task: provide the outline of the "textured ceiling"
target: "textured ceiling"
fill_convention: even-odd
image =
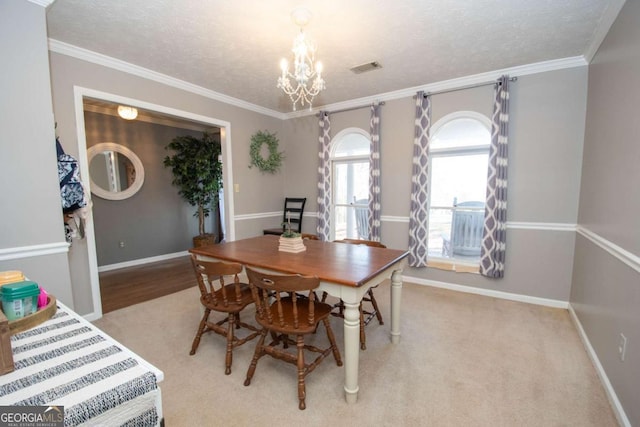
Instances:
[[[585,55],[597,36],[599,27],[614,0],[328,0],[321,1],[260,0],[55,0],[46,12],[50,39],[92,51],[275,111],[288,112],[292,110],[291,101],[276,87],[280,57],[290,58],[291,43],[298,30],[290,20],[290,12],[297,6],[306,5],[314,15],[305,32],[318,45],[317,58],[323,62],[327,88],[313,101],[316,107],[516,66]],[[371,61],[379,61],[383,68],[362,74],[353,74],[349,68]]]

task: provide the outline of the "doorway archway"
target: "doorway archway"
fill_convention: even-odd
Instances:
[[[77,128],[78,160],[82,179],[86,189],[90,189],[89,176],[89,167],[87,155],[87,140],[84,116],[84,103],[86,99],[98,100],[110,103],[126,105],[162,115],[177,120],[182,120],[219,128],[222,151],[223,175],[223,188],[228,189],[233,188],[233,180],[231,154],[230,123],[225,121],[139,100],[81,87],[74,87],[74,100]],[[95,230],[93,213],[90,209],[86,219],[85,229],[88,265],[93,312],[85,317],[89,320],[94,320],[102,317],[102,309],[96,247]],[[225,233],[227,240],[235,240],[234,211],[232,191],[224,191],[224,197],[222,201],[224,208],[223,217]]]

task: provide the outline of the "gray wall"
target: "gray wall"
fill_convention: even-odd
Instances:
[[[502,280],[488,279],[476,274],[448,272],[429,268],[407,268],[404,275],[426,280],[458,284],[553,300],[569,301],[575,235],[573,228],[577,221],[579,187],[586,104],[587,66],[520,77],[511,87],[509,174],[509,202],[507,242],[506,275]],[[390,247],[404,249],[408,248],[408,222],[411,186],[414,102],[411,97],[387,102],[381,109],[382,240]],[[311,198],[307,205],[310,211],[317,210],[316,196],[318,127],[316,116],[285,121],[285,138],[290,141],[286,166],[287,183],[285,189],[288,194],[304,194]],[[433,96],[433,123],[447,114],[460,110],[474,111],[490,117],[492,109],[492,87],[488,86]],[[336,114],[331,117],[331,136],[350,126],[369,130],[369,110],[365,109]],[[315,221],[310,217],[303,228],[311,233],[315,228]]]
[[[640,426],[640,141],[640,122],[638,118],[640,96],[640,1],[627,1],[589,67],[588,103],[579,215],[579,234],[576,240],[576,250],[571,297],[571,303],[625,411],[631,425]],[[619,359],[618,346],[620,332],[628,338],[624,363]]]
[[[0,88],[2,99],[0,103],[0,153],[0,192],[2,196],[0,244],[0,270],[21,270],[29,278],[37,282],[65,304],[73,308],[74,304],[70,283],[67,249],[65,242],[61,202],[57,172],[54,123],[52,107],[44,7],[22,0],[3,0],[0,4],[0,54],[3,60]]]
[[[202,132],[171,127],[138,120],[128,121],[112,115],[85,111],[86,138],[88,147],[104,142],[114,142],[131,149],[140,159],[144,167],[145,181],[141,189],[132,197],[122,200],[106,200],[94,195],[92,199],[98,265],[101,266],[185,251],[192,247],[192,237],[198,234],[196,217],[192,217],[197,208],[189,206],[179,195],[177,187],[171,185],[172,177],[170,169],[164,167],[163,160],[169,152],[163,148],[177,136],[190,136],[201,138]],[[206,232],[213,232],[211,216],[206,223]],[[120,247],[120,242],[124,242],[124,247]]]

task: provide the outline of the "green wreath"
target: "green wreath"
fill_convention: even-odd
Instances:
[[[259,131],[251,137],[250,154],[251,162],[248,168],[256,167],[263,172],[271,173],[275,173],[279,170],[284,158],[284,153],[278,151],[278,140],[275,133],[270,133],[266,131]],[[262,147],[263,143],[267,145],[269,151],[269,155],[266,159],[262,155]]]

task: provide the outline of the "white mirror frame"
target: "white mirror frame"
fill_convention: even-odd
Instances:
[[[139,191],[143,184],[144,180],[144,168],[140,159],[132,150],[122,145],[110,142],[106,142],[97,144],[88,148],[87,151],[88,164],[90,164],[92,159],[101,152],[106,151],[114,151],[122,154],[130,160],[134,167],[136,172],[136,176],[133,184],[124,191],[114,192],[106,190],[96,184],[90,175],[89,176],[92,193],[101,198],[109,200],[121,200],[129,198]]]

